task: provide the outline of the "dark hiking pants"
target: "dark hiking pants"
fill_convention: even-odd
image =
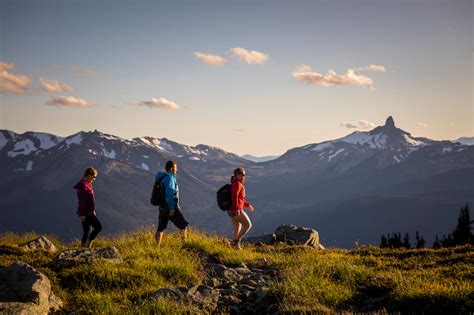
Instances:
[[[102,226],[100,222],[96,216],[88,216],[82,223],[83,230],[82,245],[85,246],[88,240],[90,242],[95,239],[98,234],[102,229]],[[93,231],[91,233],[91,227],[93,227]]]

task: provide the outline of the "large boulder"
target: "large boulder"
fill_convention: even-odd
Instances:
[[[21,248],[28,251],[36,251],[40,250],[45,251],[51,253],[56,253],[57,249],[55,245],[49,240],[44,236],[42,236],[38,238],[25,243],[19,246]]]
[[[79,264],[86,263],[92,261],[97,260],[115,263],[123,261],[121,256],[118,251],[116,247],[110,246],[109,247],[93,248],[88,248],[74,249],[68,250],[61,252],[57,260],[59,266],[67,268],[75,266]]]
[[[0,314],[47,314],[50,312],[58,311],[62,306],[62,300],[55,296],[51,290],[51,285],[49,280],[46,276],[27,264],[22,262],[16,262],[8,267],[0,267]]]
[[[262,236],[258,236],[248,237],[244,239],[244,243],[245,242],[258,245],[269,245],[274,244],[277,240],[277,238],[275,234],[273,233],[271,234],[263,234]]]
[[[300,227],[293,225],[285,225],[287,224],[279,226],[275,231],[275,234],[278,241],[284,242],[293,245],[306,245],[315,248],[325,249],[319,242],[319,233],[315,230],[310,228],[304,227]]]

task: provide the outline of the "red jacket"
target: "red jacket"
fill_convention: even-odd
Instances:
[[[80,180],[74,187],[77,191],[78,206],[77,207],[77,214],[80,216],[84,216],[87,214],[92,214],[95,210],[95,203],[94,192],[92,187],[89,182],[84,180]]]
[[[236,177],[232,176],[231,181],[231,194],[232,202],[231,207],[227,210],[230,211],[243,210],[244,207],[249,207],[250,203],[245,200],[245,197],[246,193],[245,188],[241,180],[238,180]]]

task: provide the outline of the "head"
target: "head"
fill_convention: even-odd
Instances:
[[[91,183],[94,181],[98,174],[97,170],[95,168],[91,167],[90,167],[85,170],[83,179],[88,182]]]
[[[244,169],[242,168],[236,168],[234,171],[234,176],[238,179],[244,181],[245,179],[246,173]]]
[[[166,172],[172,172],[175,176],[177,172],[177,165],[176,161],[169,160],[171,161],[167,161],[165,168]]]

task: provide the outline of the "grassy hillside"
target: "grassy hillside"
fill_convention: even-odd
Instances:
[[[65,303],[64,311],[80,313],[183,313],[188,306],[161,298],[150,304],[147,297],[161,288],[197,284],[204,278],[202,265],[205,260],[221,263],[231,267],[244,263],[249,266],[260,267],[269,264],[277,267],[282,277],[271,286],[269,293],[276,300],[280,312],[325,312],[367,310],[461,313],[474,311],[474,276],[473,272],[474,248],[469,246],[446,249],[398,250],[365,247],[352,250],[331,249],[320,251],[304,247],[283,245],[269,246],[244,246],[243,250],[230,249],[222,238],[195,231],[191,232],[189,242],[183,243],[177,233],[166,234],[161,248],[156,248],[152,230],[141,230],[113,238],[99,238],[94,246],[116,246],[123,258],[123,263],[115,264],[100,262],[85,264],[68,269],[60,269],[55,262],[56,254],[24,252],[16,246],[37,236],[32,234],[0,234],[0,265],[5,266],[19,260],[28,263],[48,276],[55,292]],[[48,236],[60,250],[78,247],[78,242],[71,244],[63,244]]]

